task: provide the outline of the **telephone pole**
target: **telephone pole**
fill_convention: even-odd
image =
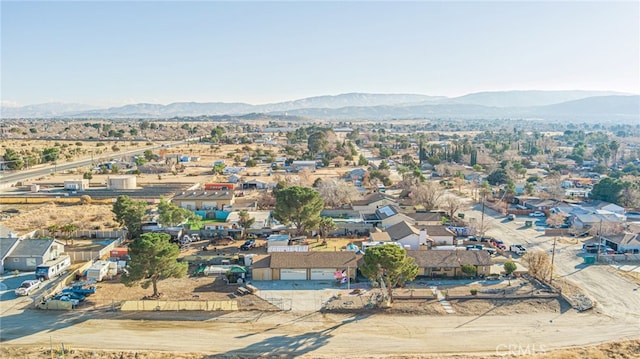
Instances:
[[[552,284],[553,276],[553,267],[555,254],[556,244],[557,237],[554,237],[551,262],[550,275],[549,283],[550,285]]]

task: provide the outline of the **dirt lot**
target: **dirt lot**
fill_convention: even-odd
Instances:
[[[17,231],[22,234],[30,232],[36,229],[43,229],[52,224],[57,224],[60,226],[72,222],[80,229],[89,229],[112,230],[119,227],[111,211],[112,205],[97,205],[93,204],[85,205],[60,205],[52,203],[40,205],[2,205],[2,212],[8,218],[0,222],[3,225]],[[13,213],[15,209],[19,213]]]
[[[640,357],[640,339],[620,342],[608,343],[595,346],[591,346],[558,350],[540,353],[535,355],[528,355],[516,356],[521,359],[634,359]],[[70,349],[65,357],[75,359],[94,359],[98,358],[113,359],[223,359],[232,358],[236,359],[251,358],[285,358],[288,356],[236,355],[231,356],[225,355],[209,355],[194,353],[173,353],[146,351],[112,351],[90,350],[78,350]],[[51,358],[52,349],[44,347],[25,347],[6,345],[0,348],[0,356],[4,358],[45,359]],[[460,359],[487,359],[511,357],[507,349],[503,352],[492,354],[452,354],[394,355],[393,359],[433,359],[437,358]],[[60,355],[63,351],[59,345],[53,348],[54,355]],[[361,358],[377,358],[365,354]],[[306,358],[313,358],[311,355]]]
[[[160,300],[218,301],[234,300],[238,302],[239,310],[250,310],[271,311],[278,310],[273,305],[252,294],[241,296],[234,294],[238,286],[228,284],[220,277],[189,277],[179,279],[171,278],[159,282]],[[127,287],[120,283],[118,278],[98,283],[98,289],[95,294],[88,297],[80,309],[91,309],[107,307],[113,305],[117,306],[120,301],[127,300],[140,300],[152,294],[152,288],[143,289],[139,286]]]

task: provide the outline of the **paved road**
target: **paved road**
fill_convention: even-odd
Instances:
[[[0,180],[0,187],[2,185],[39,177],[50,174],[86,166],[93,166],[93,163],[101,161],[110,158],[125,156],[131,156],[143,154],[147,150],[154,150],[163,147],[172,147],[191,141],[198,140],[196,139],[188,139],[186,140],[180,141],[168,144],[142,147],[138,149],[111,154],[94,159],[90,158],[75,161],[66,163],[39,165],[36,168],[14,172],[12,171],[3,171]]]
[[[556,246],[554,265],[556,275],[571,281],[583,288],[597,303],[596,311],[616,319],[633,318],[637,321],[638,332],[640,333],[640,286],[627,278],[615,274],[610,266],[604,265],[585,265],[581,256],[582,241],[578,240],[577,242],[563,241],[557,241]],[[530,217],[519,217],[514,221],[507,221],[505,217],[493,211],[485,209],[485,220],[489,225],[488,235],[504,240],[507,247],[511,244],[521,244],[528,250],[538,250],[545,251],[551,254],[553,246],[554,238],[549,236],[545,236],[543,231],[525,227],[524,223]],[[475,206],[473,210],[464,211],[466,215],[480,219],[481,215],[480,206]],[[519,256],[514,255],[515,259]]]

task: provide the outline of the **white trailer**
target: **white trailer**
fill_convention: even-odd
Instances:
[[[104,277],[108,275],[109,269],[109,261],[97,261],[86,271],[87,280],[94,280],[97,282],[102,281]]]
[[[36,267],[35,274],[36,278],[42,281],[50,279],[55,277],[61,275],[70,268],[71,264],[70,256],[66,255],[62,255],[52,260],[46,262]]]

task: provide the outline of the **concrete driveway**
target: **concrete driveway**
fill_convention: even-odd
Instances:
[[[330,298],[339,293],[346,294],[352,289],[366,287],[365,283],[355,283],[347,288],[347,284],[337,285],[335,281],[256,281],[250,283],[260,290],[256,293],[260,298],[268,301],[283,310],[288,310],[304,312],[315,311],[319,311]]]

